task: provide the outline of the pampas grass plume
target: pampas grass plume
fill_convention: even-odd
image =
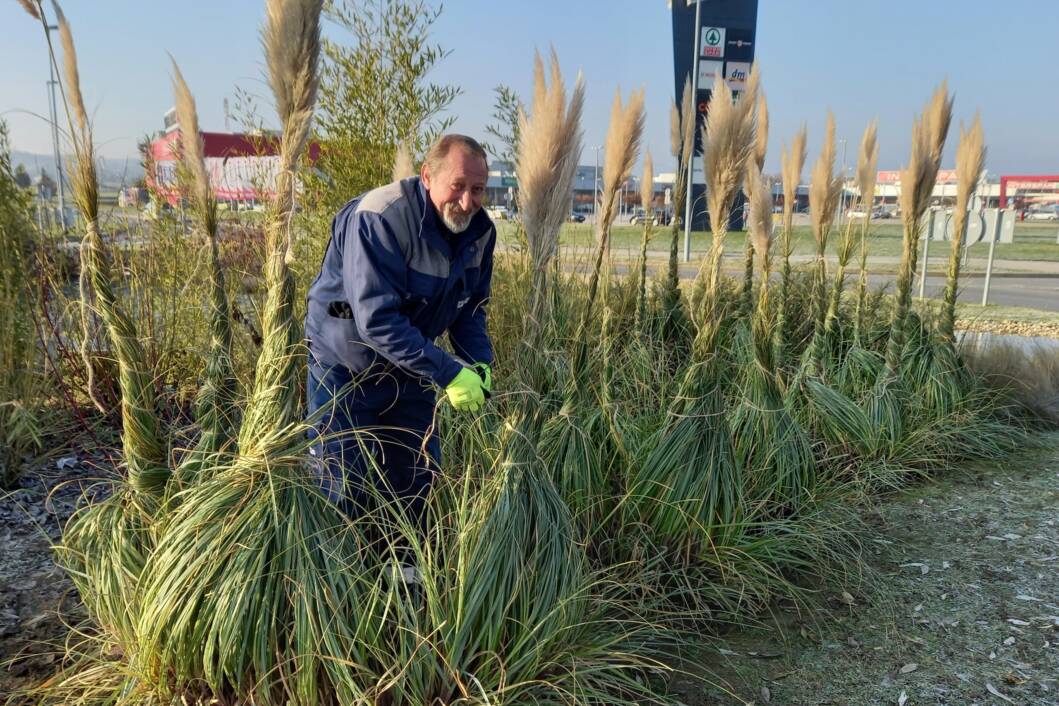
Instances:
[[[396,149],[394,166],[392,176],[393,181],[397,181],[415,176],[417,172],[416,171],[410,150],[407,142],[401,142]]]
[[[865,129],[860,146],[857,168],[857,181],[861,202],[867,208],[869,216],[871,207],[874,201],[874,194],[877,175],[877,167],[879,148],[877,141],[877,120],[873,120]]]
[[[737,190],[742,183],[747,161],[751,156],[754,148],[754,111],[757,99],[758,71],[756,65],[752,70],[746,89],[738,100],[733,100],[732,92],[725,81],[719,76],[715,80],[703,138],[704,150],[704,167],[707,186],[707,204],[710,216],[712,230],[716,238],[727,232],[728,220],[731,204]]]
[[[35,19],[40,20],[41,18],[38,7],[30,0],[18,0],[19,3],[27,13]]]
[[[195,101],[175,60],[172,60],[173,68],[173,85],[176,103],[176,109],[181,135],[182,162],[193,177],[192,198],[195,210],[203,221],[207,234],[212,234],[214,230],[215,209],[213,208],[209,180],[204,161],[204,148],[200,131]]]
[[[647,150],[644,159],[640,193],[642,206],[647,212],[649,222],[654,198],[653,165],[653,160],[650,151]]]
[[[617,213],[617,201],[622,187],[629,179],[638,154],[645,121],[644,107],[644,90],[632,91],[627,102],[623,107],[620,90],[616,92],[612,106],[610,124],[605,142],[605,153],[601,202],[601,212],[602,216],[598,225],[600,236],[609,227]]]
[[[835,122],[833,113],[828,111],[825,135],[820,155],[813,167],[809,191],[810,217],[813,234],[817,243],[818,255],[823,258],[826,246],[827,238],[837,207],[842,187],[841,176],[835,174]]]

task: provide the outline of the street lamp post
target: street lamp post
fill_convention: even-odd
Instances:
[[[693,38],[693,59],[691,65],[691,83],[693,115],[685,118],[695,120],[697,129],[697,113],[698,69],[700,46],[701,0],[696,0],[696,7]],[[687,188],[685,211],[684,236],[684,261],[689,263],[691,256],[691,233],[692,203],[695,151],[694,146],[691,151],[691,157],[688,165]]]
[[[599,160],[599,152],[602,148],[602,146],[596,146],[591,148],[595,153],[595,166],[593,188],[593,223],[597,223],[598,182]]]
[[[48,84],[49,94],[49,108],[56,173],[56,180],[59,202],[59,220],[61,228],[65,232],[67,228],[65,208],[65,193],[63,171],[61,160],[58,123],[58,111],[55,90],[57,84],[54,63],[51,56],[51,37],[50,32],[59,30],[57,25],[49,25],[45,20],[43,23],[49,48],[49,79]]]

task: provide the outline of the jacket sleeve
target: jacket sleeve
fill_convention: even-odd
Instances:
[[[429,378],[442,387],[447,386],[461,370],[461,364],[425,337],[400,310],[407,281],[407,265],[394,233],[378,215],[373,213],[354,213],[343,226],[352,230],[346,234],[343,256],[343,285],[360,337],[380,355],[408,372]]]
[[[493,361],[493,349],[487,330],[487,322],[486,307],[490,294],[496,236],[494,230],[491,234],[485,248],[481,262],[481,272],[477,287],[459,313],[455,321],[449,328],[449,337],[454,350],[459,357],[471,363],[482,362],[491,365]]]

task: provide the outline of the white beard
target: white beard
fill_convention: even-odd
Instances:
[[[457,211],[457,207],[452,204],[444,204],[440,216],[447,229],[454,234],[459,234],[465,231],[469,226],[475,212],[464,215],[461,211]]]

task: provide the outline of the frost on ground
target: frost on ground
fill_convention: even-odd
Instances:
[[[61,660],[69,624],[76,624],[86,617],[71,581],[54,562],[51,546],[59,541],[62,527],[73,512],[77,503],[99,474],[86,459],[74,455],[48,461],[33,471],[23,474],[16,489],[0,493],[0,698],[14,689],[50,674]]]
[[[691,679],[679,679],[674,687],[691,706],[752,703],[791,706],[813,704],[948,704],[952,705],[1059,704],[1059,435],[1050,435],[1048,451],[1030,453],[998,468],[976,467],[933,483],[922,484],[877,506],[868,519],[874,533],[865,539],[873,581],[858,592],[827,591],[810,608],[776,607],[773,627],[726,635],[685,665],[693,673],[713,672],[713,688]],[[26,476],[17,492],[0,496],[0,694],[50,674],[61,657],[67,622],[76,624],[85,618],[70,582],[53,563],[50,547],[82,491],[100,471],[83,461],[59,470],[53,460],[43,471]],[[8,663],[16,654],[30,657]]]
[[[1059,435],[1047,436],[1048,450],[1029,453],[999,468],[978,467],[916,488],[881,503],[868,519],[875,533],[865,541],[874,578],[860,594],[821,595],[809,610],[779,607],[769,627],[728,635],[699,655],[688,671],[713,671],[714,688],[682,680],[676,685],[687,702],[696,706],[745,703],[794,705],[823,704],[949,704],[954,705],[1059,704]]]

